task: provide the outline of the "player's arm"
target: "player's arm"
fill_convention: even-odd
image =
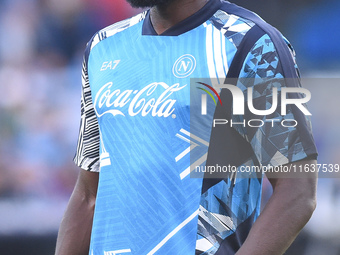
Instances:
[[[92,225],[98,182],[99,173],[81,170],[78,177],[76,184],[60,226],[57,240],[56,255],[87,255],[89,252],[89,248]]]
[[[316,206],[316,192],[317,174],[312,174],[306,178],[277,178],[269,179],[273,187],[273,194],[259,217],[253,226],[245,242],[236,255],[280,255],[284,253],[310,218]],[[301,165],[308,164],[316,164],[316,160],[302,160],[291,164]]]

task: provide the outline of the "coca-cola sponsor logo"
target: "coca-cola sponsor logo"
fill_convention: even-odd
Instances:
[[[163,82],[155,82],[150,84],[139,90],[126,90],[122,91],[119,89],[114,89],[113,82],[108,82],[99,90],[95,97],[94,106],[97,116],[101,117],[106,114],[111,114],[114,116],[120,115],[125,116],[126,114],[133,116],[140,115],[144,117],[150,114],[154,117],[169,117],[175,110],[175,106],[176,100],[171,98],[172,94],[186,87],[186,85],[180,86],[179,82],[171,86],[170,86]],[[123,107],[128,105],[127,112],[123,113]],[[155,93],[155,91],[159,89],[164,92],[159,92]],[[154,97],[158,93],[158,98]]]

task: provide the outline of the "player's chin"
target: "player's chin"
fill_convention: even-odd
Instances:
[[[175,0],[127,0],[127,1],[132,7],[137,8],[144,8],[158,6],[162,6],[167,5]]]

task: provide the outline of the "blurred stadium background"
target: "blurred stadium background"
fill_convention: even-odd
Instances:
[[[79,125],[80,107],[80,80],[82,56],[86,43],[97,30],[119,20],[126,18],[140,11],[133,9],[123,0],[0,0],[0,254],[53,255],[58,227],[79,170],[72,161],[76,146]],[[340,22],[340,2],[336,0],[234,0],[233,2],[255,11],[271,24],[279,28],[295,47],[302,77],[340,78],[340,32],[338,26]],[[289,255],[340,255],[340,178],[325,178],[319,180],[318,207],[314,215],[299,237],[287,253]],[[339,129],[340,123],[338,98],[340,94],[340,85],[334,79],[332,84],[321,84],[311,87],[312,96],[317,94],[321,99],[310,104],[316,141],[320,152],[320,163],[340,163]],[[266,195],[271,193],[267,182],[264,186],[266,201]]]

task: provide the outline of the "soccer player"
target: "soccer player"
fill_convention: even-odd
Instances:
[[[276,79],[299,77],[292,48],[279,32],[253,13],[226,1],[215,0],[127,0],[133,7],[151,7],[148,11],[98,31],[89,42],[85,52],[82,77],[81,122],[77,152],[75,158],[76,164],[86,171],[81,171],[60,227],[56,255],[170,254],[175,255],[204,254],[270,255],[283,254],[312,215],[315,206],[316,178],[270,178],[274,193],[260,215],[262,176],[250,178],[241,178],[226,174],[225,178],[190,178],[190,162],[201,166],[221,164],[236,166],[239,170],[247,166],[270,166],[305,167],[316,162],[317,153],[311,132],[310,122],[298,108],[289,107],[285,116],[278,109],[270,115],[282,121],[296,120],[298,125],[284,125],[276,121],[262,126],[238,125],[213,128],[211,123],[203,121],[202,129],[196,127],[190,99],[190,78],[210,78],[222,83],[227,78],[240,78],[235,85],[244,92],[247,87],[252,87],[259,105],[270,106],[272,102],[270,95]],[[220,109],[230,109],[222,88],[220,95],[221,103],[217,99],[215,114],[220,114]],[[247,113],[237,119],[240,124],[252,115]],[[203,81],[200,88],[208,91],[209,84]],[[267,79],[267,83],[258,83],[252,78]],[[295,81],[286,86],[299,86]],[[216,88],[209,86],[214,91],[219,92]],[[265,122],[266,115],[260,118]]]

